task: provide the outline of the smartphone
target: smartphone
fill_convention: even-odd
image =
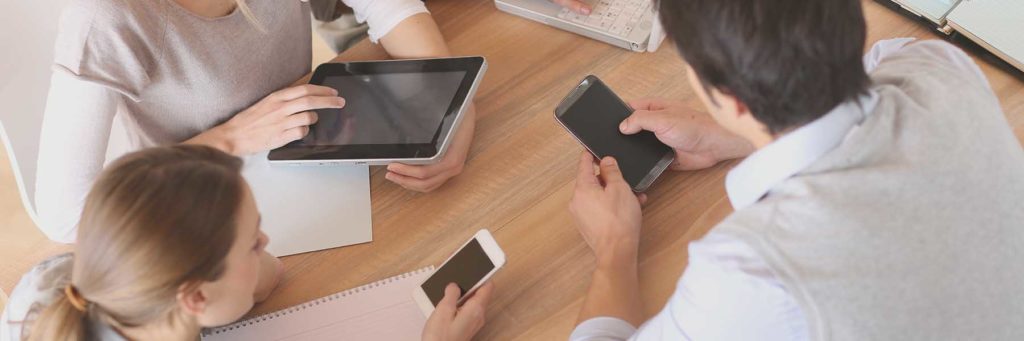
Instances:
[[[599,159],[608,156],[614,157],[617,161],[625,179],[634,192],[644,192],[674,160],[674,153],[672,149],[659,141],[653,133],[645,130],[631,136],[620,133],[619,126],[622,121],[631,115],[634,110],[613,93],[600,79],[593,75],[587,75],[560,103],[555,110],[555,119],[590,152]]]
[[[479,231],[456,252],[451,256],[429,277],[414,290],[413,297],[425,315],[429,317],[433,312],[437,304],[442,300],[446,286],[450,283],[456,283],[462,292],[458,302],[459,305],[504,265],[506,260],[505,255],[487,228]]]

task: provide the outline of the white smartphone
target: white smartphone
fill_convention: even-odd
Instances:
[[[437,304],[442,300],[446,286],[450,283],[456,283],[461,290],[461,295],[458,302],[459,305],[503,266],[506,260],[505,255],[491,234],[487,229],[482,229],[475,234],[473,238],[463,244],[461,248],[451,256],[428,278],[414,290],[413,297],[425,315],[429,317],[433,312]]]

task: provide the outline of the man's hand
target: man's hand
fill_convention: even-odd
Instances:
[[[478,289],[461,307],[457,307],[457,302],[460,296],[460,288],[453,283],[449,283],[445,289],[445,296],[438,304],[426,323],[422,337],[422,341],[469,341],[482,328],[485,322],[486,308],[493,290],[493,284],[487,282]]]
[[[409,165],[398,163],[389,164],[385,178],[407,189],[422,192],[430,192],[441,186],[449,179],[461,173],[464,167],[473,138],[475,126],[475,108],[471,106],[465,115],[446,153],[440,162],[428,165]]]
[[[590,14],[592,9],[590,5],[581,0],[551,0],[552,2],[570,10],[581,14],[588,15]]]
[[[676,158],[670,168],[677,170],[696,170],[710,167],[721,161],[747,156],[754,151],[753,145],[748,141],[728,131],[719,125],[707,114],[687,108],[683,103],[653,98],[632,101],[628,104],[636,111],[620,124],[620,131],[625,134],[635,134],[642,130],[652,131],[659,140],[675,150]]]
[[[647,199],[643,194],[635,195],[624,179],[615,159],[611,157],[605,157],[600,164],[600,175],[594,174],[594,158],[585,150],[581,155],[575,189],[570,208],[581,234],[596,255],[599,267],[609,265],[628,263],[635,263],[642,220],[641,203]]]

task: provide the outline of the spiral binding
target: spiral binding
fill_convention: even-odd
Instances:
[[[301,311],[307,308],[315,306],[382,286],[403,279],[429,271],[433,271],[434,267],[430,266],[410,272],[398,275],[368,284],[316,299],[280,310],[264,314],[228,325],[209,329],[203,331],[202,336],[208,336],[215,335],[254,325],[293,313]]]

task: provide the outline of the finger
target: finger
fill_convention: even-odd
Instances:
[[[644,98],[632,100],[627,102],[628,105],[635,110],[646,110],[650,111],[659,110],[665,109],[668,105],[668,101],[661,98],[656,98],[651,97],[647,98]]]
[[[576,187],[600,187],[600,182],[594,172],[594,157],[587,151],[583,151],[578,164],[578,173],[576,183]]]
[[[476,290],[472,297],[459,309],[451,325],[453,334],[460,336],[458,339],[467,339],[478,332],[484,325],[486,317],[486,306],[490,299],[491,293],[493,289],[493,285],[488,282]]]
[[[276,147],[279,147],[290,142],[304,138],[308,134],[310,130],[308,126],[301,126],[287,129],[281,134],[281,138],[282,142]]]
[[[343,108],[346,102],[343,98],[334,96],[307,96],[285,102],[278,112],[283,115],[291,115],[295,113],[319,109],[334,108],[338,109]]]
[[[387,166],[388,171],[409,177],[426,180],[430,178],[438,172],[432,167],[439,164],[427,165],[410,165],[399,163],[392,163]]]
[[[302,85],[286,88],[271,94],[272,98],[282,101],[289,101],[303,97],[310,96],[338,96],[338,91],[329,87],[311,84]]]
[[[441,181],[436,179],[419,179],[391,172],[387,172],[385,176],[386,179],[403,187],[409,190],[421,192],[429,192],[440,187]]]
[[[583,2],[578,0],[553,0],[553,2],[561,6],[569,9],[575,12],[580,13],[588,16],[591,12],[590,6]]]
[[[297,113],[288,117],[286,121],[286,128],[291,128],[305,126],[310,126],[318,121],[318,116],[315,112],[311,111],[307,111],[303,112]]]
[[[452,319],[455,315],[457,311],[457,302],[460,296],[460,290],[455,283],[449,283],[445,288],[445,294],[441,301],[436,305],[435,309],[430,318],[431,319],[439,318],[444,319]]]
[[[494,289],[494,284],[490,281],[489,281],[479,287],[472,295],[472,297],[468,298],[463,306],[472,304],[479,305],[483,307],[486,307],[490,300]]]
[[[659,111],[637,110],[621,122],[619,128],[622,133],[627,134],[635,134],[643,130],[655,132],[656,133],[668,131],[674,126],[675,122],[669,111]]]
[[[600,180],[608,187],[623,185],[627,186],[617,162],[614,158],[609,156],[602,159],[600,165]]]
[[[644,193],[637,193],[636,195],[639,202],[641,206],[645,205],[648,199],[648,196]]]

